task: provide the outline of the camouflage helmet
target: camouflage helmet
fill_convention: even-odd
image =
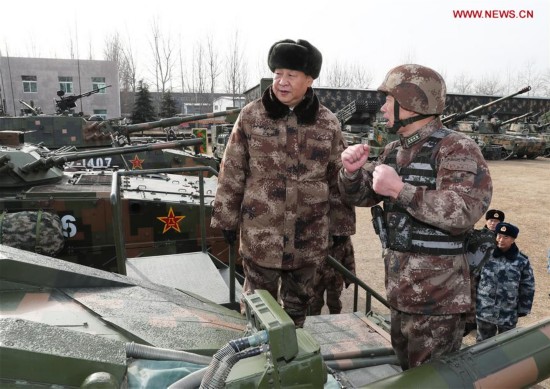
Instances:
[[[377,90],[392,95],[402,108],[421,114],[428,115],[441,114],[444,110],[446,95],[446,85],[441,75],[432,69],[421,65],[413,64],[406,64],[395,67],[388,72],[384,80]]]

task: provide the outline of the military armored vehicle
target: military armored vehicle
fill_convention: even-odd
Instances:
[[[355,100],[345,106],[335,114],[341,124],[343,136],[348,145],[367,143],[370,138],[372,138],[373,124],[376,120],[376,115],[380,106],[377,101],[367,101]]]
[[[169,128],[184,123],[210,118],[237,114],[241,109],[181,117],[168,118],[157,121],[137,124],[122,124],[117,120],[89,120],[79,116],[53,115],[24,116],[20,117],[0,117],[0,131],[19,131],[24,132],[24,142],[35,144],[40,144],[52,150],[77,151],[113,146],[117,147],[130,144],[152,144],[159,140],[149,136],[136,136],[145,131],[157,128]],[[125,158],[118,155],[108,156],[99,156],[71,162],[71,167],[98,168],[109,168],[115,166],[121,166],[131,169],[149,169],[192,166],[199,164],[218,169],[218,161],[204,153],[197,153],[190,150],[174,150],[166,151],[159,149],[154,152],[133,154]],[[169,140],[182,139],[175,132],[167,130],[165,138]],[[190,132],[187,137],[193,137]]]
[[[188,266],[188,271],[178,275],[188,282],[175,288],[148,278],[148,274],[119,275],[0,245],[0,337],[0,383],[3,388],[222,388],[412,388],[529,387],[550,377],[550,317],[524,328],[518,328],[404,372],[397,366],[384,320],[372,312],[314,316],[307,317],[304,328],[295,328],[291,319],[266,291],[258,290],[244,299],[245,316],[205,298],[201,291],[214,289],[209,284],[198,290],[192,281],[205,276],[195,273],[197,266]],[[184,263],[188,260],[186,253],[179,260]]]
[[[521,117],[514,120],[506,130],[506,134],[517,136],[521,138],[525,138],[530,141],[526,150],[518,151],[518,157],[520,158],[525,155],[528,158],[532,158],[537,156],[550,157],[550,131],[546,130],[550,127],[550,123],[537,123],[535,119],[543,113],[541,112],[535,115],[526,115],[525,120],[520,121]]]
[[[450,128],[464,133],[476,141],[486,159],[509,159],[517,155],[517,151],[523,148],[523,141],[513,136],[504,134],[501,128],[502,122],[497,119],[495,113],[489,116],[483,116],[477,120],[471,118],[472,115],[487,108],[520,94],[525,93],[531,89],[529,85],[516,92],[483,105],[478,106],[468,111],[461,113],[454,113],[446,116],[441,119],[443,124]]]
[[[376,101],[357,101],[352,102],[336,113],[337,118],[341,121],[343,135],[349,145],[358,144],[369,144],[370,148],[369,159],[376,159],[384,149],[385,145],[397,139],[398,135],[389,133],[386,129],[386,122],[379,114],[380,104]]]
[[[182,139],[183,135],[171,129],[178,125],[221,116],[232,117],[241,110],[237,109],[182,117],[178,116],[145,123],[133,124],[125,124],[122,118],[104,120],[98,116],[87,118],[77,115],[62,114],[67,106],[74,106],[74,98],[88,95],[84,94],[75,96],[61,97],[61,101],[56,99],[57,111],[56,115],[32,114],[27,116],[9,117],[0,117],[0,131],[20,131],[25,132],[25,142],[40,144],[52,150],[63,148],[73,147],[73,151],[91,149],[131,143],[134,138],[140,136],[141,142],[146,141],[153,142],[152,136],[143,139],[140,135],[149,130],[158,128],[165,129],[164,140]],[[87,161],[84,166],[91,167],[109,167],[106,160]],[[163,162],[162,166],[148,166],[144,168],[169,167]],[[97,93],[96,90],[87,93]],[[186,136],[191,136],[191,130]],[[25,103],[26,107],[31,106]]]
[[[118,271],[115,242],[116,232],[113,223],[114,206],[111,197],[115,176],[123,173],[113,169],[92,169],[68,171],[62,169],[63,165],[74,160],[119,154],[132,154],[167,148],[179,148],[201,144],[200,138],[179,141],[78,152],[51,151],[41,146],[25,144],[18,146],[0,146],[0,213],[0,234],[4,243],[17,247],[44,252],[65,260],[107,270]],[[209,167],[193,167],[136,171],[135,175],[125,176],[120,183],[120,201],[118,205],[128,222],[123,232],[126,243],[125,250],[128,256],[145,256],[195,251],[202,246],[201,237],[198,221],[203,213],[208,220],[217,186],[217,171]],[[205,243],[212,252],[227,260],[227,247],[223,243],[221,231],[210,230],[207,223],[209,241]],[[204,177],[203,171],[209,171],[212,177]],[[187,177],[181,173],[193,174]]]
[[[212,127],[212,152],[214,157],[220,162],[223,157],[223,155],[232,130],[233,126],[232,124],[227,124],[225,125],[217,125]]]
[[[472,123],[473,136],[477,140],[478,144],[482,145],[482,149],[487,159],[488,150],[496,151],[496,155],[501,158],[489,158],[492,159],[501,159],[505,160],[513,158],[521,158],[526,157],[529,159],[533,159],[542,154],[546,147],[546,142],[535,137],[507,131],[507,126],[515,122],[532,114],[532,111],[515,117],[503,122],[497,119],[494,115],[489,119],[483,116],[482,118]]]

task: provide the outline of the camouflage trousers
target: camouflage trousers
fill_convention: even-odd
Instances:
[[[340,298],[344,287],[344,282],[348,286],[350,281],[344,278],[341,273],[329,265],[327,261],[323,261],[317,268],[315,283],[313,291],[314,295],[311,303],[310,310],[310,315],[320,315],[325,302],[324,297],[326,291],[326,303],[330,314],[339,314],[342,309],[342,303]],[[351,238],[347,236],[347,239],[339,244],[333,244],[330,250],[330,255],[341,263],[351,272],[355,275],[355,266],[354,249],[352,243]]]
[[[491,323],[477,319],[477,330],[476,341],[479,342],[492,337],[496,335],[497,333],[500,334],[516,327],[514,326],[507,326],[499,325]]]
[[[326,303],[329,310],[330,314],[337,314],[341,312],[342,308],[342,303],[340,299],[344,284],[344,280],[342,275],[323,260],[317,271],[314,289],[314,296],[310,308],[310,315],[320,315],[325,302],[324,297],[326,291]]]
[[[257,289],[263,289],[268,291],[281,305],[285,311],[294,322],[297,327],[303,327],[307,313],[313,294],[313,288],[316,270],[316,266],[311,266],[293,270],[270,269],[259,266],[249,259],[243,258],[243,266],[245,281],[243,287],[243,294],[250,295]],[[241,312],[244,312],[244,306],[241,301]]]
[[[433,316],[434,315],[410,314],[391,309],[391,335],[392,345],[403,370],[418,366],[435,358],[451,353],[460,349],[464,330],[464,320],[461,314]]]

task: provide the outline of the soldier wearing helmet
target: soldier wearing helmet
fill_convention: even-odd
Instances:
[[[381,215],[377,228],[385,230],[378,235],[383,238],[386,294],[391,308],[391,334],[393,347],[403,369],[411,368],[459,349],[463,335],[465,314],[471,310],[470,274],[465,254],[465,235],[488,209],[492,195],[492,184],[488,166],[475,142],[462,134],[444,128],[439,117],[445,106],[446,89],[444,79],[434,69],[414,64],[405,64],[390,70],[378,90],[386,94],[386,101],[381,110],[388,121],[386,130],[399,134],[399,139],[387,145],[376,161],[368,162],[369,146],[364,144],[350,146],[342,154],[342,168],[339,175],[339,189],[344,199],[356,205],[374,207],[372,215]],[[378,204],[383,202],[383,211]]]

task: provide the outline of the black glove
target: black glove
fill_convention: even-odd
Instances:
[[[235,243],[236,239],[236,231],[234,230],[222,230],[222,232],[224,236],[225,241],[230,245],[232,245]]]
[[[333,242],[333,246],[338,246],[345,243],[348,238],[348,236],[340,236],[334,235],[332,236]]]

